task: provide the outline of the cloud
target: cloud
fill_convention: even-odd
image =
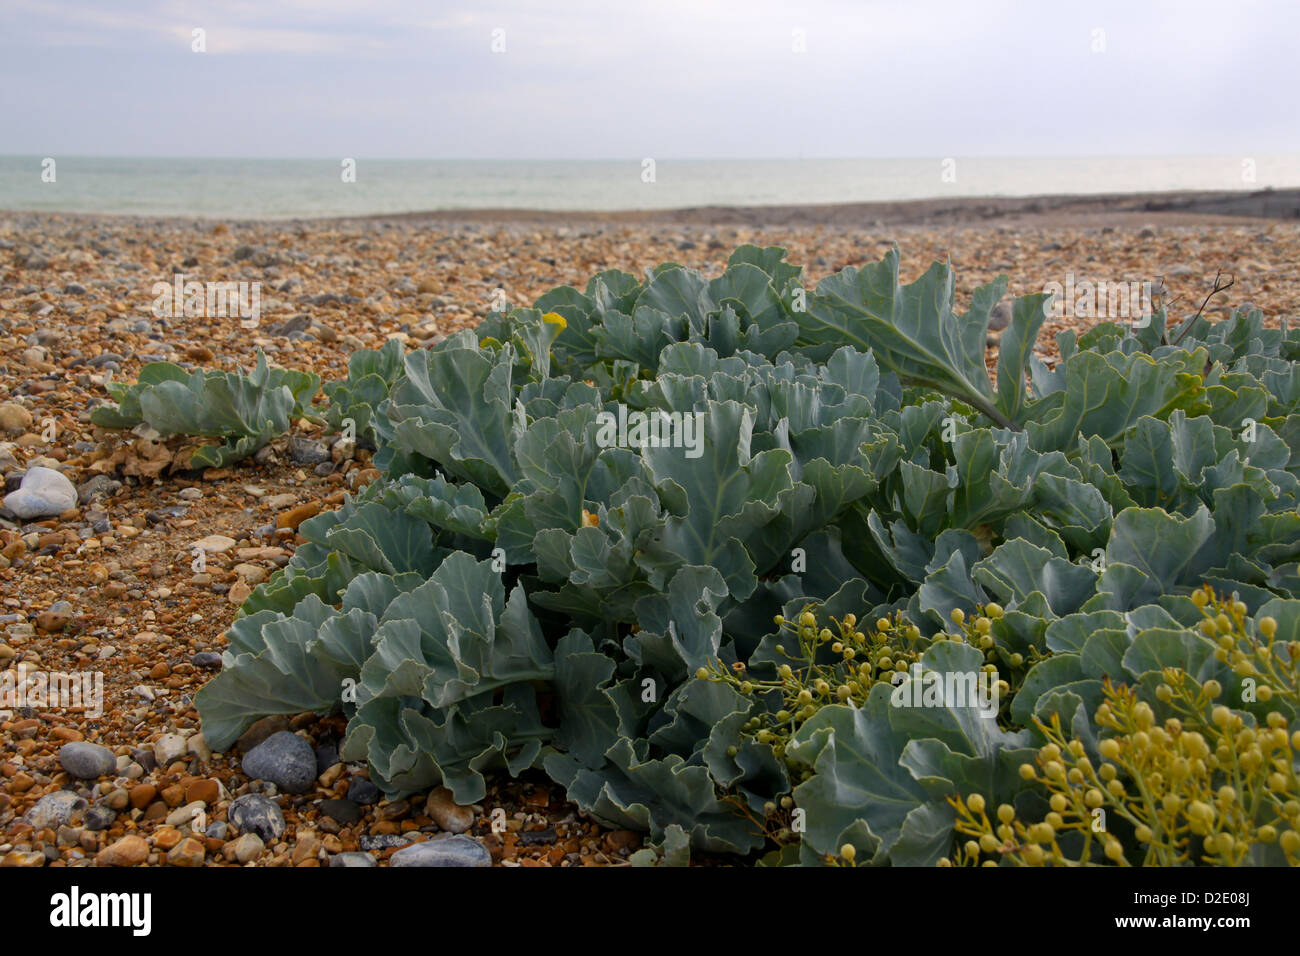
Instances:
[[[1085,9],[1028,0],[659,0],[652,4],[583,0],[366,0],[233,0],[217,3],[188,0],[8,0],[0,5],[0,111],[6,151],[44,150],[51,141],[84,153],[182,149],[197,155],[302,155],[346,149],[395,156],[863,156],[1300,151],[1300,131],[1268,92],[1291,89],[1289,43],[1300,28],[1300,12],[1287,0],[1242,4],[1228,16],[1207,0],[1135,4],[1128,0],[1099,0]],[[165,111],[186,116],[184,137],[158,125]],[[206,56],[190,52],[194,28],[206,30]],[[504,29],[506,53],[492,53],[492,30]],[[1091,52],[1094,28],[1106,31],[1105,53]],[[17,108],[39,99],[42,110]]]

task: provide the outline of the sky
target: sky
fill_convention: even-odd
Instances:
[[[1296,47],[1300,29],[1300,4],[1292,0],[1065,2],[1058,0],[563,0],[425,0],[232,0],[0,0],[0,155],[609,159],[626,157],[741,158],[1188,154],[1262,155],[1300,152]]]

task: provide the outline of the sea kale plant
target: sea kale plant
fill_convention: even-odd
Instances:
[[[1048,297],[1017,298],[992,377],[984,364],[987,326],[1007,279],[978,289],[959,313],[952,270],[937,263],[912,284],[900,283],[898,251],[808,287],[781,249],[741,247],[716,279],[667,263],[640,277],[611,270],[402,358],[399,372],[353,370],[346,408],[368,407],[382,478],[299,529],[304,539],[289,565],[255,590],[230,630],[223,670],[197,696],[207,741],[222,750],[263,715],[341,711],[349,723],[342,751],[393,797],[445,784],[463,804],[485,797],[485,773],[542,770],[598,820],[646,832],[657,848],[641,862],[681,862],[688,847],[777,864],[1298,862],[1296,661],[1300,646],[1300,336],[1250,309],[1215,324],[1196,317],[1175,327],[1160,310],[1142,324],[1062,334],[1053,367],[1034,355]]]
[[[91,415],[92,424],[111,429],[132,429],[144,423],[163,437],[182,435],[220,439],[222,443],[206,444],[194,450],[184,468],[223,467],[238,462],[289,430],[293,421],[304,416],[320,386],[320,377],[312,373],[269,367],[259,348],[256,366],[248,375],[201,369],[189,371],[170,362],[145,364],[136,383],[128,385],[111,383],[106,387],[118,406],[100,406]]]

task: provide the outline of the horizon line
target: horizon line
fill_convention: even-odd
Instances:
[[[662,156],[542,157],[369,156],[276,155],[271,156],[192,154],[71,153],[47,152],[0,153],[0,159],[26,159],[52,156],[75,159],[204,160],[336,162],[340,158],[364,158],[369,161],[392,162],[498,162],[521,163],[554,162],[577,163],[637,163],[651,157],[657,162],[784,162],[920,160],[929,161],[946,158],[965,159],[1119,159],[1142,158],[1222,158],[1240,159],[1244,154],[1240,152],[1224,152],[1046,153],[969,153],[892,155],[766,156]],[[1300,151],[1255,153],[1252,157],[1300,157]]]

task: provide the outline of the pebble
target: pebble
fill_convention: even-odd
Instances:
[[[349,781],[348,799],[363,807],[377,804],[382,796],[381,790],[366,777],[355,776]]]
[[[37,626],[40,630],[51,633],[61,631],[72,621],[75,615],[75,610],[68,601],[56,601],[46,610],[38,614],[36,620]]]
[[[198,779],[188,785],[185,792],[185,800],[189,803],[199,802],[209,805],[214,804],[220,797],[220,785],[217,780],[209,779]]]
[[[205,859],[205,849],[203,843],[198,839],[192,836],[184,839],[166,854],[168,863],[175,866],[190,867],[202,866]]]
[[[990,331],[1002,331],[1009,325],[1012,317],[1012,305],[1010,301],[1004,300],[996,305],[992,311],[988,327]]]
[[[122,483],[103,474],[96,474],[76,487],[78,502],[84,506],[88,504],[97,496],[109,497],[122,487]]]
[[[194,542],[190,546],[191,551],[197,549],[212,553],[224,553],[237,545],[235,539],[219,534],[210,534]]]
[[[296,531],[302,522],[314,516],[320,512],[321,508],[320,502],[313,501],[304,503],[279,514],[276,519],[276,527]]]
[[[261,855],[265,848],[264,840],[255,832],[247,832],[234,841],[233,852],[236,860],[242,864],[248,863]]]
[[[108,748],[95,744],[84,742],[71,742],[61,747],[58,754],[60,763],[69,774],[80,779],[94,779],[114,773],[116,769],[117,758]]]
[[[241,770],[251,778],[265,780],[275,784],[277,788],[289,793],[304,793],[311,790],[316,779],[316,757],[311,745],[303,738],[287,730],[276,732],[243,756]]]
[[[110,828],[117,815],[115,811],[106,806],[94,806],[87,810],[84,817],[84,826],[86,830],[95,831],[102,831]]]
[[[197,757],[201,762],[207,762],[211,760],[212,756],[212,752],[206,741],[205,736],[200,732],[189,737],[187,741],[187,754]]]
[[[76,507],[78,499],[76,489],[62,473],[49,468],[37,466],[28,469],[23,478],[19,489],[5,496],[3,500],[4,507],[23,520],[59,515]]]
[[[33,423],[33,417],[30,411],[22,405],[12,402],[0,403],[0,429],[11,434],[18,434],[27,431]]]
[[[490,853],[480,842],[462,835],[454,836],[417,843],[399,850],[390,858],[390,866],[397,867],[490,867],[492,862]]]
[[[96,862],[102,866],[133,866],[144,862],[149,856],[149,846],[143,838],[134,834],[123,837],[99,852],[96,857]]]
[[[430,793],[426,802],[426,815],[432,817],[442,830],[454,834],[463,833],[473,825],[474,815],[472,808],[457,805],[450,790],[441,786]]]
[[[314,465],[331,461],[330,451],[328,446],[323,442],[291,435],[289,443],[290,457],[293,463],[301,465]]]
[[[185,738],[177,734],[163,734],[154,745],[153,753],[158,766],[164,768],[184,757],[188,751],[188,745]]]
[[[330,868],[343,867],[372,868],[377,866],[374,857],[367,853],[359,852],[344,852],[331,857],[329,864]]]
[[[275,733],[283,730],[287,730],[289,725],[288,718],[282,715],[273,715],[268,717],[262,718],[252,724],[236,742],[236,748],[242,752],[247,753]]]
[[[172,811],[165,819],[165,824],[169,826],[178,827],[189,825],[195,817],[204,811],[206,807],[206,803],[200,800],[196,800]]]
[[[0,859],[0,867],[18,867],[22,868],[41,867],[45,865],[46,857],[43,852],[13,850]]]
[[[27,813],[25,818],[36,830],[56,828],[80,816],[88,808],[88,801],[76,793],[68,790],[62,790],[43,796]]]
[[[140,765],[145,771],[153,771],[157,766],[157,761],[155,749],[136,748],[132,748],[130,752],[130,756],[132,760]]]
[[[285,832],[285,820],[278,805],[268,798],[259,794],[246,794],[233,800],[227,812],[228,821],[243,833],[255,833],[265,841],[275,841]]]
[[[337,741],[333,740],[327,740],[315,747],[316,771],[319,776],[324,773],[339,762],[339,755]]]
[[[355,802],[349,799],[330,799],[322,801],[319,805],[320,812],[328,816],[341,824],[346,825],[351,824],[362,818],[362,810]]]
[[[361,849],[368,851],[380,851],[394,847],[403,847],[411,843],[411,838],[395,834],[385,834],[373,835],[365,834],[360,836],[358,842]]]

